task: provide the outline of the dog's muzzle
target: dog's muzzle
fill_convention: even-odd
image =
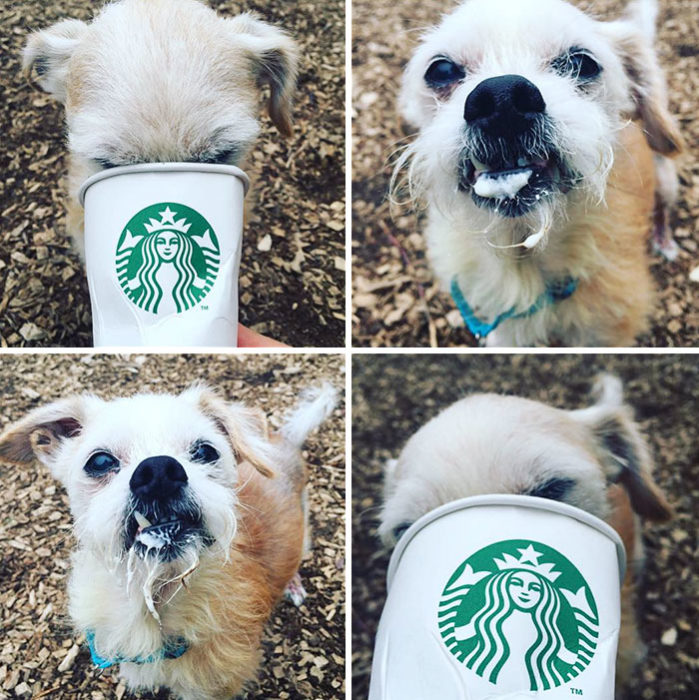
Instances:
[[[501,215],[512,218],[522,216],[547,197],[563,188],[561,161],[551,143],[549,118],[546,112],[546,103],[540,91],[532,82],[520,75],[504,75],[484,80],[471,92],[465,103],[464,116],[469,136],[467,140],[470,145],[462,155],[460,171],[460,188],[469,192],[477,205],[495,210]]]
[[[204,532],[201,512],[192,499],[188,489],[188,477],[182,465],[171,456],[154,456],[143,460],[137,467],[130,479],[131,498],[127,512],[124,547],[128,551],[133,547],[140,556],[153,555],[164,561],[176,559],[188,544],[200,538],[208,543],[209,539]]]

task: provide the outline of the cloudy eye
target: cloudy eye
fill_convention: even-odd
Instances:
[[[462,80],[465,76],[465,72],[463,68],[451,60],[443,57],[436,59],[431,63],[426,72],[424,78],[428,86],[432,88],[441,88]]]
[[[588,51],[580,48],[574,47],[564,54],[560,56],[553,61],[553,66],[556,71],[562,75],[568,75],[572,77],[576,80],[583,83],[591,81],[597,78],[602,73],[602,68]]]
[[[90,477],[99,477],[104,475],[111,471],[118,471],[120,464],[119,460],[113,455],[106,451],[98,451],[91,455],[84,466],[84,470]]]
[[[219,452],[209,443],[204,441],[198,441],[190,448],[190,456],[192,461],[204,464],[212,463],[218,460],[220,456]]]

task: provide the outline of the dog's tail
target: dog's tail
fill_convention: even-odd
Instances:
[[[634,0],[628,6],[626,11],[627,17],[637,25],[643,34],[651,43],[655,40],[659,10],[658,0]]]
[[[281,429],[281,433],[286,440],[300,449],[309,434],[321,424],[332,412],[337,404],[337,391],[328,381],[317,387],[310,388],[303,392],[301,401],[286,419],[285,423]]]

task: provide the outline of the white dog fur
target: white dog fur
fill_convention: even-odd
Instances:
[[[408,525],[436,507],[460,498],[484,494],[521,494],[552,498],[587,511],[607,521],[618,530],[627,550],[629,568],[622,593],[622,621],[617,668],[619,694],[634,666],[645,653],[636,630],[633,583],[643,561],[639,522],[634,512],[652,520],[667,520],[673,511],[652,479],[652,459],[630,408],[623,403],[621,382],[608,374],[599,380],[597,403],[588,408],[570,411],[557,409],[538,402],[517,397],[477,393],[450,406],[417,431],[409,440],[397,460],[386,464],[384,500],[379,533],[385,543],[391,546]]]
[[[488,345],[530,345],[555,342],[571,345],[628,345],[644,327],[652,296],[645,249],[656,191],[660,208],[657,231],[659,242],[669,249],[666,232],[667,214],[677,196],[675,167],[666,157],[678,153],[682,140],[667,110],[664,80],[652,47],[657,9],[657,0],[636,0],[621,21],[599,22],[563,0],[467,0],[424,35],[405,71],[399,103],[403,117],[420,132],[397,162],[392,188],[397,192],[407,185],[412,201],[427,206],[427,250],[437,277],[448,291],[454,278],[480,318],[491,319],[512,308],[519,312],[529,309],[541,296],[549,282],[572,276],[580,282],[574,296],[524,319],[506,321],[487,339]],[[511,74],[521,75],[537,87],[546,104],[548,134],[532,133],[528,146],[530,159],[547,158],[553,151],[575,176],[568,186],[541,193],[536,205],[517,217],[501,215],[504,196],[487,207],[477,206],[471,196],[473,182],[464,186],[463,164],[479,149],[497,159],[498,143],[485,144],[465,120],[464,106],[470,94],[486,79]],[[603,68],[600,75],[583,86],[570,71],[554,68],[572,48],[582,49]],[[464,77],[440,90],[426,84],[426,70],[439,58],[447,58],[463,69]],[[658,154],[654,166],[650,149]]]
[[[198,0],[122,0],[107,4],[90,23],[68,19],[30,35],[24,53],[24,67],[29,73],[33,68],[40,86],[65,105],[70,156],[69,179],[68,229],[79,250],[83,251],[82,209],[76,199],[79,186],[89,176],[106,167],[151,162],[193,161],[234,164],[242,167],[259,131],[258,115],[261,87],[270,86],[269,114],[283,136],[291,133],[291,101],[295,89],[298,57],[296,45],[285,32],[266,23],[250,12],[224,19]]]
[[[0,436],[0,459],[22,463],[38,458],[67,489],[77,543],[73,556],[69,587],[69,613],[78,634],[93,633],[97,650],[102,657],[147,658],[163,647],[165,640],[184,636],[190,648],[179,658],[143,663],[121,663],[120,671],[131,689],[166,686],[181,700],[229,700],[256,671],[262,629],[282,591],[297,571],[304,543],[305,471],[299,451],[307,436],[333,411],[337,392],[327,384],[307,396],[286,420],[279,433],[269,435],[264,414],[241,404],[227,403],[206,387],[196,386],[178,396],[149,394],[107,401],[88,395],[70,397],[36,409]],[[176,556],[164,560],[157,546],[154,553],[136,549],[137,534],[128,546],[136,501],[130,481],[142,461],[154,455],[175,458],[186,471],[185,508],[201,515],[201,530],[181,540]],[[118,458],[118,468],[96,477],[83,468],[92,455],[105,451]],[[212,447],[219,456],[211,462],[195,459],[196,447],[203,442]]]

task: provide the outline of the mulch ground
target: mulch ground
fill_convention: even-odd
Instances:
[[[697,507],[699,500],[699,426],[696,419],[696,398],[699,393],[699,369],[695,356],[534,355],[406,356],[359,356],[353,358],[353,455],[352,484],[353,514],[352,554],[353,564],[353,698],[366,699],[375,632],[385,597],[385,576],[390,552],[384,551],[376,535],[381,501],[382,466],[386,459],[397,457],[405,442],[416,430],[445,407],[468,394],[481,391],[520,395],[567,409],[586,407],[593,378],[600,371],[612,371],[624,380],[626,400],[632,405],[656,462],[655,478],[676,509],[676,519],[664,526],[646,525],[643,532],[647,558],[638,607],[641,637],[648,646],[647,660],[637,669],[627,700],[695,700],[699,683],[699,635],[696,624],[699,614],[699,572],[696,565]]]
[[[440,15],[458,4],[439,0],[356,0],[353,5],[353,106],[354,128],[353,172],[353,342],[354,346],[413,347],[475,346],[475,339],[465,330],[450,296],[440,290],[428,266],[420,218],[405,208],[392,216],[386,197],[394,153],[409,138],[410,130],[402,125],[395,106],[403,67],[416,47],[422,30],[439,22]],[[689,281],[689,273],[698,266],[699,226],[699,100],[699,19],[695,0],[660,0],[661,11],[657,49],[668,78],[671,110],[678,119],[689,148],[681,159],[681,200],[673,228],[681,253],[674,264],[652,255],[652,271],[658,294],[649,332],[638,339],[639,346],[684,347],[699,344],[699,311],[697,307],[697,283]],[[627,0],[574,0],[577,5],[604,18],[616,18]]]
[[[345,289],[344,128],[345,79],[344,74],[344,4],[342,0],[287,2],[280,0],[212,0],[208,3],[226,17],[244,10],[255,10],[266,20],[286,29],[300,44],[301,60],[299,86],[294,112],[294,137],[283,141],[266,116],[262,118],[263,130],[249,168],[256,184],[250,199],[252,215],[245,228],[240,281],[240,321],[260,332],[294,346],[344,346]],[[67,17],[88,20],[103,3],[89,0],[15,0],[0,7],[0,173],[0,342],[0,346],[79,347],[92,345],[90,304],[83,267],[65,233],[63,177],[67,167],[62,107],[21,75],[20,55],[28,33]]]
[[[133,697],[154,699],[152,694],[126,694],[114,668],[99,674],[92,665],[85,645],[66,670],[58,670],[72,646],[81,642],[73,635],[67,617],[66,584],[73,538],[66,494],[41,465],[34,464],[23,470],[0,464],[0,698],[40,698],[82,700],[109,700]],[[0,430],[38,405],[68,394],[90,391],[107,398],[147,391],[180,391],[195,379],[207,382],[227,398],[240,400],[263,409],[277,428],[284,413],[297,402],[300,390],[325,378],[341,389],[344,385],[344,360],[338,356],[317,355],[179,356],[157,355],[106,356],[80,355],[5,355],[0,363],[0,392],[4,398]],[[249,699],[344,698],[345,640],[344,588],[345,565],[344,554],[344,406],[342,402],[330,418],[309,438],[305,452],[310,472],[309,488],[313,550],[300,569],[308,597],[300,609],[282,600],[267,626],[264,641],[264,661],[257,680],[242,697]],[[170,696],[162,690],[156,700],[165,700]]]

